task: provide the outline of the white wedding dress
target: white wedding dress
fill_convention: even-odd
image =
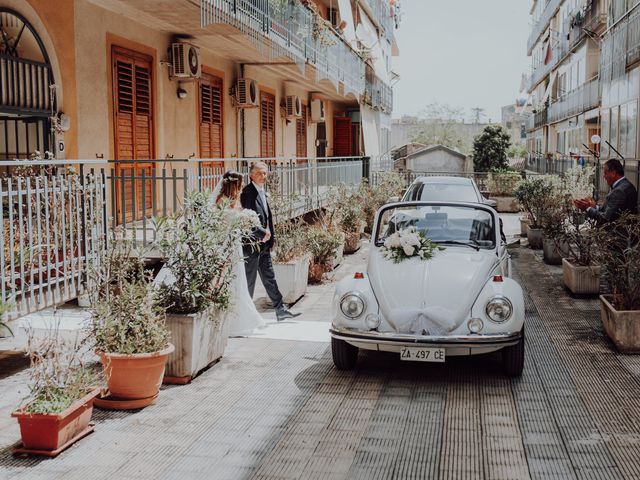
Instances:
[[[228,313],[229,329],[229,336],[246,336],[252,334],[257,328],[266,326],[265,320],[258,312],[252,299],[249,295],[244,263],[244,258],[241,241],[238,238],[235,243],[237,251],[237,257],[233,267],[234,280],[231,286],[231,306]],[[236,214],[235,209],[228,209],[230,214]]]

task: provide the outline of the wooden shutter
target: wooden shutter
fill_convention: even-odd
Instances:
[[[154,152],[152,77],[152,61],[150,57],[114,46],[112,50],[115,153],[116,160],[136,160],[130,163],[116,163],[116,175],[121,177],[117,182],[116,202],[117,221],[138,219],[152,216],[152,192],[151,177],[154,166],[153,162]],[[148,180],[142,181],[143,172]],[[124,189],[124,203],[122,198]],[[122,175],[125,179],[123,184]]]
[[[301,117],[296,119],[296,155],[298,158],[298,163],[302,163],[306,162],[306,158],[302,158],[307,156],[307,108],[304,104],[301,110],[302,114]]]
[[[261,157],[275,157],[275,99],[274,95],[265,92],[261,92],[260,117],[260,123]]]
[[[334,120],[334,156],[343,157],[351,156],[352,152],[351,119],[347,117],[336,117]]]
[[[223,80],[219,77],[203,73],[200,82],[200,109],[199,132],[200,158],[224,158],[223,137]],[[215,162],[203,162],[202,167],[206,169],[220,168],[224,167],[224,161],[217,161]]]

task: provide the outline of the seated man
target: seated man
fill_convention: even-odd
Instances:
[[[597,223],[601,225],[614,221],[619,218],[623,212],[637,213],[637,190],[624,175],[624,168],[618,159],[610,159],[604,165],[603,175],[609,186],[610,190],[601,206],[597,206],[593,198],[580,199],[574,201],[574,205],[579,209],[585,211],[588,217],[596,219]]]

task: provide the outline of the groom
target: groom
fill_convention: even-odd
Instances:
[[[249,174],[251,181],[243,189],[240,197],[243,208],[254,210],[260,218],[261,226],[255,228],[253,234],[256,239],[260,241],[259,249],[255,249],[250,245],[244,245],[245,266],[249,295],[253,297],[257,273],[259,274],[266,291],[276,311],[277,321],[298,317],[301,313],[294,313],[288,310],[283,303],[281,293],[278,288],[271,259],[270,249],[274,241],[274,230],[272,214],[268,204],[265,192],[265,186],[268,173],[268,166],[262,162],[256,162],[250,168]]]

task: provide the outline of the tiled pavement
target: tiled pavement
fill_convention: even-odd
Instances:
[[[573,299],[560,287],[559,268],[543,266],[538,254],[524,248],[514,250],[514,267],[527,291],[527,361],[522,378],[512,380],[501,375],[498,354],[475,358],[454,358],[442,365],[401,363],[394,354],[361,354],[357,371],[345,373],[334,370],[327,342],[279,340],[276,334],[254,338],[231,339],[224,359],[186,386],[164,387],[157,404],[141,411],[124,413],[95,410],[96,431],[53,460],[11,458],[10,447],[19,436],[15,421],[7,416],[24,392],[24,373],[0,374],[0,452],[0,479],[108,478],[129,479],[223,479],[230,478],[283,479],[383,479],[396,478],[577,479],[640,478],[640,357],[618,355],[602,332],[596,300]],[[305,312],[304,321],[326,321],[332,286],[315,286],[295,308]],[[363,262],[351,257],[337,276]],[[269,325],[269,332],[283,325]]]

